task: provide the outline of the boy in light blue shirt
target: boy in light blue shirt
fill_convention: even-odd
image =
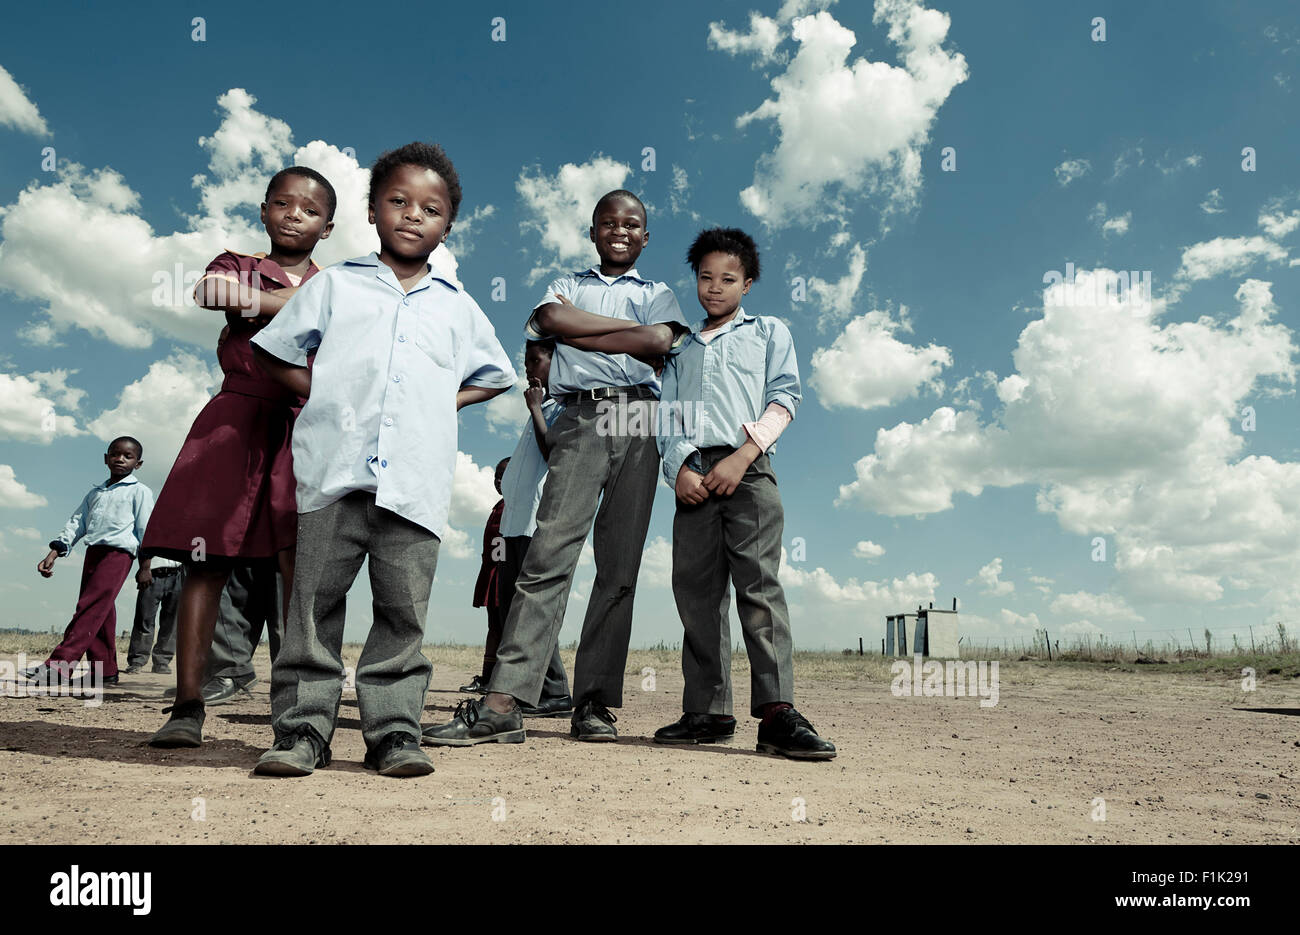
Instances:
[[[794,417],[801,398],[797,361],[788,327],[775,317],[747,315],[740,303],[760,274],[756,243],[741,230],[715,228],[700,233],[687,254],[696,276],[698,297],[707,317],[675,351],[664,372],[658,438],[665,478],[673,487],[678,501],[673,533],[673,592],[683,625],[684,717],[656,732],[655,742],[681,744],[727,741],[734,736],[736,722],[732,714],[728,582],[732,582],[751,669],[750,713],[760,720],[757,750],[800,759],[830,759],[836,751],[793,706],[792,644],[787,606],[778,578],[784,515],[769,457],[780,434]]]
[[[85,654],[105,685],[119,682],[116,654],[116,620],[115,601],[136,556],[155,502],[152,491],[132,475],[143,462],[142,444],[129,435],[112,440],[103,460],[110,472],[109,479],[91,488],[58,537],[49,543],[50,551],[36,568],[43,577],[51,578],[56,560],[68,554],[77,542],[84,539],[87,546],[77,607],[60,643],[44,663],[23,673],[29,680],[48,685],[69,684],[72,669]],[[136,583],[142,588],[151,585],[150,559],[140,557]]]
[[[486,696],[462,702],[451,722],[424,730],[423,742],[438,746],[464,746],[492,742],[524,742],[523,713],[539,705],[550,658],[564,618],[572,578],[587,534],[592,532],[597,574],[587,606],[575,661],[571,736],[585,742],[616,742],[615,716],[609,709],[621,706],[636,584],[658,473],[652,410],[660,389],[654,366],[688,330],[671,289],[641,276],[634,265],[649,239],[645,206],[635,194],[621,189],[605,194],[595,205],[589,235],[601,260],[598,266],[555,280],[535,307],[525,332],[532,338],[554,336],[558,341],[549,381],[550,394],[565,408],[546,434],[551,448],[549,471],[537,513],[537,529],[518,581]],[[623,429],[634,424],[645,427],[635,432]]]
[[[260,363],[280,382],[308,400],[297,419],[292,442],[299,515],[297,557],[284,640],[272,672],[272,713],[276,744],[257,762],[256,773],[300,777],[329,762],[344,672],[341,657],[345,597],[364,559],[368,559],[375,614],[355,675],[367,766],[387,776],[425,775],[434,767],[419,747],[420,719],[432,666],[420,650],[439,543],[447,519],[457,447],[457,410],[510,389],[516,375],[486,316],[468,294],[429,265],[429,254],[445,239],[460,205],[461,191],[455,168],[440,147],[414,143],[382,155],[371,171],[370,216],[381,241],[381,252],[335,265],[307,281],[274,320],[252,339]],[[307,352],[316,349],[313,368],[306,368]]]

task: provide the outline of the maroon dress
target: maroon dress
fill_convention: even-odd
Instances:
[[[250,339],[263,325],[234,313],[226,314],[230,332],[217,354],[225,377],[221,388],[198,415],[158,496],[140,548],[140,554],[193,562],[201,539],[206,559],[253,559],[270,557],[296,543],[297,513],[290,441],[294,420],[304,401],[270,378],[254,361]],[[232,276],[254,288],[266,290],[293,286],[286,273],[273,260],[227,251],[210,263],[206,272]],[[301,280],[305,282],[319,270],[313,263]]]

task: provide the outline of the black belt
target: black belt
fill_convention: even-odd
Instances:
[[[648,387],[644,385],[625,387],[599,387],[561,395],[558,399],[562,405],[568,407],[584,401],[594,401],[622,396],[634,399],[657,399],[655,393]]]

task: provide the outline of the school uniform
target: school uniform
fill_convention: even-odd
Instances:
[[[289,617],[272,678],[272,713],[276,741],[311,729],[327,744],[333,735],[344,675],[341,657],[345,597],[363,561],[368,557],[374,616],[355,678],[364,738],[369,749],[394,730],[420,737],[419,720],[432,667],[420,650],[440,539],[448,516],[457,447],[456,393],[463,386],[512,387],[516,375],[486,316],[469,295],[433,268],[407,293],[390,268],[373,253],[331,267],[306,284],[252,343],[273,356],[301,367],[315,349],[311,395],[298,417],[292,440],[299,522],[298,546]]]
[[[150,561],[151,585],[138,590],[132,631],[127,654],[128,667],[143,667],[150,659],[152,649],[152,663],[154,667],[167,667],[175,654],[177,617],[181,590],[184,578],[184,568],[180,563],[156,556]],[[156,624],[158,639],[153,638]]]
[[[537,527],[536,517],[548,471],[548,463],[538,444],[530,415],[502,478],[504,508],[499,530],[505,545],[505,560],[501,568],[498,585],[500,596],[499,614],[503,625],[513,603],[518,579]],[[547,666],[540,697],[542,702],[567,698],[570,693],[568,679],[559,650],[558,633]],[[553,425],[564,408],[549,396],[541,402],[542,416],[548,428]]]
[[[538,704],[551,654],[563,622],[571,581],[586,537],[592,530],[597,574],[585,616],[575,664],[573,702],[620,707],[637,577],[654,496],[658,459],[651,416],[646,432],[607,432],[601,427],[613,417],[626,426],[632,413],[646,415],[659,395],[659,380],[650,366],[628,355],[585,352],[560,342],[553,353],[548,393],[565,407],[548,432],[549,471],[537,511],[537,528],[520,573],[489,690],[507,693],[531,706]],[[642,278],[635,269],[611,279],[594,268],[559,278],[549,286],[536,307],[553,302],[557,292],[585,311],[647,325],[665,323],[688,329],[669,286]],[[533,316],[525,330],[529,337],[543,337]]]
[[[730,716],[732,709],[728,579],[735,585],[737,607],[751,668],[750,710],[757,715],[763,704],[793,701],[792,648],[788,610],[778,578],[784,514],[769,458],[776,448],[774,443],[751,464],[732,496],[710,495],[703,503],[692,505],[677,501],[673,533],[673,592],[683,627],[684,712]],[[659,443],[665,480],[673,487],[683,465],[703,475],[750,439],[762,435],[756,425],[771,406],[781,407],[792,419],[801,399],[797,361],[788,328],[778,318],[749,316],[741,307],[734,318],[706,340],[700,333],[702,321],[666,364],[659,416]]]
[[[262,325],[237,313],[226,313],[229,334],[217,354],[224,376],[221,388],[196,417],[158,497],[158,507],[143,542],[143,553],[181,561],[218,560],[234,566],[239,560],[269,557],[295,544],[297,515],[294,499],[295,484],[290,443],[294,419],[303,401],[268,376],[255,362],[250,342]],[[277,263],[260,254],[244,254],[228,250],[211,261],[199,283],[214,277],[263,291],[298,286]],[[299,282],[305,284],[321,271],[312,263]]]
[[[65,557],[77,542],[84,539],[87,549],[83,564],[78,604],[62,640],[48,656],[46,666],[73,665],[86,655],[91,664],[102,663],[104,677],[117,675],[115,601],[129,573],[154,505],[153,492],[131,474],[114,483],[106,481],[91,488],[56,539],[50,541],[49,547]]]

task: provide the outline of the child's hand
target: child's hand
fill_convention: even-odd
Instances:
[[[37,569],[42,576],[48,578],[52,576],[55,562],[60,554],[55,550],[51,549],[45,558],[38,564]]]
[[[140,568],[137,573],[135,578],[138,590],[142,590],[150,586],[153,580],[152,574],[150,568]]]
[[[678,499],[685,503],[695,505],[702,503],[708,498],[709,493],[702,483],[704,479],[700,474],[683,465],[678,474],[675,484],[675,493]]]
[[[529,409],[539,408],[546,397],[546,391],[541,385],[539,380],[532,378],[529,385],[524,392],[525,401]]]
[[[748,465],[743,458],[733,453],[716,464],[703,479],[703,486],[712,493],[723,496],[729,496],[735,491],[744,475]]]

